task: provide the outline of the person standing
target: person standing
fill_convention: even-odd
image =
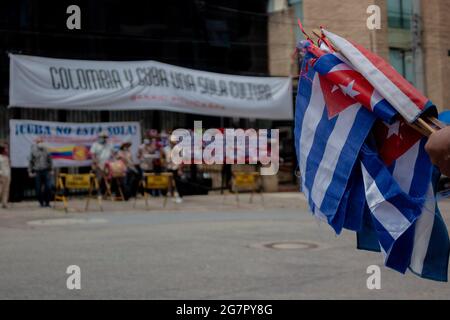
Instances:
[[[106,131],[102,131],[98,137],[98,141],[94,142],[90,149],[90,153],[92,157],[92,168],[100,185],[100,191],[103,195],[104,193],[107,181],[105,181],[106,177],[105,168],[106,163],[112,158],[114,149],[112,144],[109,143],[108,138],[108,134]]]
[[[175,183],[175,186],[172,186],[171,191],[172,195],[175,199],[175,203],[183,203],[183,196],[185,185],[184,181],[183,164],[179,164],[175,162],[172,156],[172,151],[173,147],[178,143],[177,138],[171,135],[170,140],[170,144],[165,146],[163,149],[164,159],[166,171],[171,172],[173,176],[173,179]]]
[[[123,184],[124,184],[125,194],[125,200],[128,200],[132,196],[136,196],[137,187],[136,185],[138,173],[134,163],[130,148],[132,144],[131,142],[124,142],[120,147],[120,149],[116,155],[116,159],[122,161],[126,168],[126,172]]]
[[[10,162],[8,157],[6,154],[6,148],[2,145],[0,145],[0,197],[2,208],[8,208],[8,204],[10,184],[11,178]]]
[[[50,154],[48,150],[44,144],[43,139],[40,137],[36,139],[36,144],[32,145],[30,155],[28,172],[30,177],[35,179],[35,185],[36,195],[41,207],[49,207],[51,198],[51,178],[53,166],[52,160]]]
[[[153,139],[152,137],[144,139],[143,144],[139,146],[137,156],[139,163],[138,169],[139,171],[139,177],[141,180],[144,179],[145,173],[156,172],[161,172],[161,160],[160,162],[161,155],[156,139],[153,133]],[[150,190],[151,194],[154,196],[161,192],[158,190]],[[140,191],[143,192],[143,190]]]
[[[139,163],[139,167],[141,172],[141,176],[144,173],[151,172],[153,169],[153,161],[158,158],[160,156],[156,153],[157,149],[157,148],[156,144],[151,142],[148,138],[144,139],[143,144],[139,146],[137,156]]]

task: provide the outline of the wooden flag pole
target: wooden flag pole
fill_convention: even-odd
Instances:
[[[421,118],[418,118],[416,121],[421,128],[424,129],[427,134],[425,135],[428,136],[435,132],[436,130],[430,126],[430,125]]]
[[[420,118],[417,119],[418,124],[423,128],[425,128],[428,134],[426,135],[428,136],[433,133],[439,130],[444,128],[446,125],[444,124],[436,118],[431,116],[425,116],[424,119]],[[429,122],[429,123],[425,121],[426,120],[430,121]],[[430,124],[431,122],[431,126]]]
[[[438,128],[441,129],[445,128],[446,126],[445,124],[436,118],[431,116],[427,117],[428,120]]]
[[[415,123],[412,123],[404,122],[408,125],[420,133],[424,136],[427,136],[428,137],[431,133],[428,131],[419,126]]]

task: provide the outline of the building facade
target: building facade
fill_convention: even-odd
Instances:
[[[269,15],[269,69],[271,74],[278,75],[295,75],[299,72],[296,64],[291,58],[293,49],[297,41],[303,38],[297,25],[297,17],[301,18],[304,26],[307,31],[323,26],[336,33],[359,43],[383,57],[388,61],[407,79],[423,92],[442,110],[450,108],[450,80],[447,75],[450,70],[450,21],[447,17],[450,13],[450,0],[337,0],[320,1],[310,0],[271,0],[268,5]],[[371,4],[379,6],[381,14],[381,30],[369,30],[366,23],[370,13],[366,12]]]
[[[169,130],[181,127],[192,128],[195,120],[202,120],[204,128],[212,127],[269,128],[286,125],[290,127],[292,122],[276,122],[254,119],[215,117],[163,111],[87,111],[47,110],[27,108],[8,108],[9,94],[9,65],[8,52],[56,58],[118,61],[141,60],[153,60],[194,69],[237,75],[268,76],[268,29],[267,0],[210,0],[206,1],[194,0],[137,1],[133,0],[63,0],[59,1],[31,0],[6,0],[0,2],[0,141],[8,141],[9,119],[24,119],[72,122],[140,121],[143,129]],[[27,178],[26,169],[13,169],[12,190],[13,200],[22,198],[21,191],[33,182]],[[66,27],[67,7],[74,4],[81,8],[81,30],[70,30]],[[285,139],[289,152],[293,157],[293,149],[289,139]]]
[[[144,2],[132,0],[67,1],[5,0],[0,3],[0,139],[6,139],[8,134],[8,120],[12,118],[23,119],[76,122],[117,121],[141,121],[143,128],[168,129],[193,126],[193,120],[203,120],[206,125],[217,127],[234,124],[243,126],[247,123],[241,119],[230,119],[160,111],[118,112],[45,111],[29,109],[8,109],[9,69],[8,52],[56,58],[123,61],[130,60],[153,60],[194,69],[230,74],[268,76],[267,49],[267,1],[261,0],[239,1],[235,0],[229,1],[217,0],[203,1],[193,0],[183,1],[173,0]],[[66,26],[67,6],[77,4],[81,10],[81,30],[69,30]]]

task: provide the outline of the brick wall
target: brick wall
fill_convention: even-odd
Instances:
[[[322,25],[331,31],[344,37],[348,38],[381,55],[386,58],[388,53],[387,29],[386,1],[352,0],[343,1],[339,0],[318,1],[312,0],[304,0],[304,25],[306,29],[310,30],[318,27]],[[381,7],[382,29],[372,31],[368,29],[366,23],[369,16],[366,12],[369,5],[376,4]]]
[[[291,57],[296,44],[294,29],[296,26],[296,20],[292,8],[275,12],[270,15],[268,21],[269,25],[268,30],[268,36],[269,52],[268,56],[269,64],[269,71],[271,75],[278,76],[288,76],[295,73],[296,67],[291,62]]]
[[[423,35],[423,39],[425,66],[425,77],[427,96],[438,106],[440,110],[446,109],[450,109],[450,59],[449,55],[450,45],[450,0],[427,0],[422,2]]]
[[[369,0],[348,0],[344,1],[338,0],[316,1],[318,0],[303,0],[303,13],[304,17],[303,22],[305,29],[309,34],[312,29],[318,28],[322,25],[326,27],[331,31],[343,36],[347,37],[376,52],[388,60],[387,14],[386,16],[386,0],[371,1]],[[295,34],[294,30],[298,28],[293,8],[286,6],[285,10],[270,14],[269,21],[269,70],[272,75],[288,75],[296,73],[296,66],[291,64],[291,55],[296,44]],[[369,16],[366,12],[367,8],[371,4],[376,4],[380,6],[382,14],[382,29],[373,31],[367,29],[366,22]]]
[[[331,31],[355,41],[389,60],[389,48],[387,16],[387,0],[329,0],[325,1],[311,0],[303,0],[303,23],[307,32],[322,25],[326,27]],[[422,0],[423,43],[424,49],[425,77],[426,95],[441,109],[450,109],[450,59],[449,55],[450,45],[450,0]],[[294,14],[293,8],[286,5],[285,10],[272,13],[269,18],[269,70],[272,75],[296,75],[296,66],[290,60],[296,42],[294,29],[298,28],[296,22],[297,18]],[[366,12],[367,7],[372,4],[380,5],[381,11],[381,30],[367,30],[366,21],[369,16]]]

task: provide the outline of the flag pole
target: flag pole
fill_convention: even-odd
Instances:
[[[427,131],[421,127],[414,123],[411,123],[405,122],[406,124],[423,135],[424,136],[428,137],[431,134],[429,133],[431,132]]]
[[[436,130],[433,128],[426,122],[421,118],[419,118],[415,121],[417,121],[419,125],[420,126],[426,130],[428,134],[427,136],[428,136],[435,132]]]

